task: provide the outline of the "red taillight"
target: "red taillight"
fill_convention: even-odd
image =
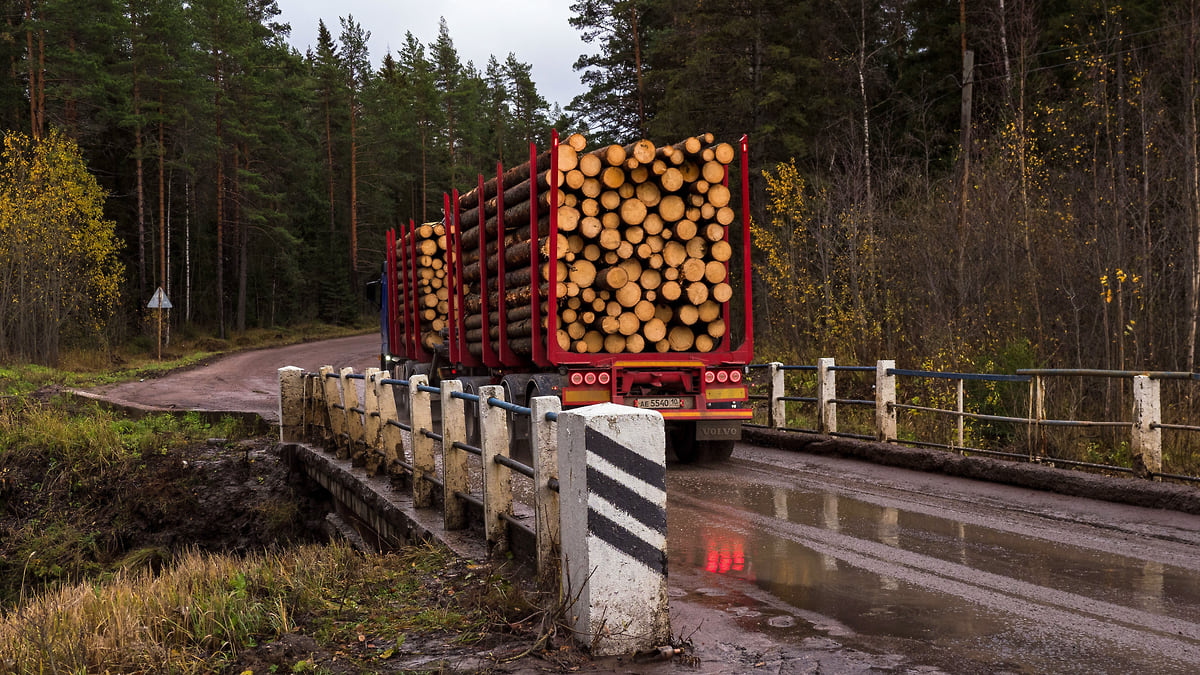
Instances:
[[[598,375],[597,380],[600,385],[608,385],[611,381],[611,376],[608,372],[603,372]]]
[[[584,383],[588,385],[592,385],[596,383],[596,374],[593,372],[589,372],[584,375],[583,380],[584,378]]]
[[[722,370],[717,372],[716,378],[719,383],[725,383],[729,380],[729,375],[728,371]]]
[[[584,380],[583,373],[575,372],[570,374],[570,383],[575,386],[582,384]]]
[[[742,382],[742,372],[739,370],[734,370],[730,372],[729,377],[729,381],[734,384]]]
[[[715,371],[709,370],[705,372],[704,379],[706,384],[712,384],[715,380],[716,376]]]

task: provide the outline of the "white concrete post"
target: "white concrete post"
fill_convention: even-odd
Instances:
[[[558,479],[558,423],[546,418],[547,412],[560,413],[562,400],[555,396],[534,397],[531,402],[533,443],[532,456],[534,475],[534,500],[537,564],[538,580],[547,589],[558,581],[560,515],[559,510],[559,494],[548,487],[549,479]]]
[[[379,462],[378,458],[381,452],[381,417],[379,409],[379,391],[376,385],[376,380],[380,372],[379,368],[367,368],[364,372],[364,395],[362,408],[366,411],[363,417],[364,431],[364,442],[366,446],[367,464],[377,466]],[[374,469],[368,473],[374,474]]]
[[[410,386],[411,434],[413,454],[412,462],[413,470],[413,506],[419,508],[429,508],[433,506],[432,499],[433,484],[425,477],[425,473],[432,473],[436,471],[432,440],[424,434],[423,430],[433,431],[431,404],[431,396],[429,392],[419,391],[418,386],[427,386],[428,379],[427,375],[414,375],[409,378]]]
[[[894,405],[896,401],[896,376],[887,372],[895,368],[895,360],[878,360],[876,368],[876,406],[875,415],[877,440],[884,441],[894,441],[897,437],[897,411]]]
[[[1160,392],[1160,381],[1145,375],[1140,375],[1133,378],[1133,391],[1134,405],[1131,444],[1135,472],[1142,477],[1153,477],[1162,471],[1161,429],[1156,427],[1161,421]]]
[[[590,644],[594,655],[612,655],[653,648],[667,643],[670,637],[667,589],[665,454],[665,432],[661,413],[605,403],[561,413],[559,420],[559,452],[563,593],[568,602],[567,619],[581,643]]]
[[[346,424],[344,412],[337,407],[342,405],[342,398],[341,391],[337,379],[330,377],[333,373],[332,366],[322,366],[319,372],[326,406],[325,406],[328,422],[325,439],[327,444],[331,441],[335,449],[341,447],[346,431]]]
[[[340,375],[345,416],[348,434],[345,451],[338,454],[339,458],[354,457],[357,461],[362,455],[362,446],[365,442],[366,435],[362,417],[359,412],[355,412],[351,409],[360,407],[357,388],[354,380],[349,377],[355,370],[351,367],[345,367],[340,370]]]
[[[380,415],[381,434],[382,438],[381,459],[385,472],[390,472],[396,459],[404,454],[402,429],[388,423],[388,421],[399,421],[396,408],[395,393],[392,385],[383,383],[383,379],[391,379],[390,374],[385,371],[379,373],[376,378],[377,399]]]
[[[818,432],[826,434],[837,433],[836,404],[832,402],[836,397],[836,373],[833,369],[835,364],[833,358],[820,358],[817,365]]]
[[[302,369],[292,366],[278,368],[280,437],[280,442],[297,442],[302,441],[304,421],[304,386]]]
[[[785,393],[785,372],[782,368],[782,364],[778,362],[768,363],[769,385],[769,395],[768,422],[770,427],[774,429],[781,429],[786,425],[785,408],[785,401],[781,400]]]
[[[507,522],[502,518],[502,513],[511,516],[513,512],[511,481],[511,469],[494,461],[497,455],[510,456],[507,413],[504,409],[488,404],[489,397],[504,400],[503,387],[498,385],[479,387],[479,423],[481,442],[483,473],[484,528],[489,555],[496,556],[509,552],[509,542]]]
[[[441,389],[443,480],[443,504],[444,526],[445,530],[459,530],[467,527],[466,503],[455,492],[468,493],[468,453],[461,449],[454,447],[455,442],[466,443],[467,436],[466,431],[465,405],[463,400],[452,396],[453,391],[461,393],[463,389],[461,380],[442,381]]]

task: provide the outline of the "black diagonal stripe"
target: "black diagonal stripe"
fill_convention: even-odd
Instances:
[[[591,427],[587,427],[585,431],[585,446],[588,451],[596,454],[624,471],[645,481],[650,485],[659,489],[665,490],[665,465],[653,461],[618,443],[611,438]]]
[[[665,574],[667,567],[666,551],[653,546],[595,510],[589,509],[588,529],[590,533],[654,571],[661,574]]]
[[[667,532],[666,512],[664,507],[658,505],[598,470],[594,467],[589,465],[586,472],[587,488],[589,493],[597,495],[628,514],[648,528],[666,536]]]

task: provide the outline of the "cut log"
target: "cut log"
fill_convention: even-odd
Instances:
[[[709,288],[705,283],[701,281],[691,283],[687,287],[687,297],[692,306],[698,306],[707,301],[710,293]]]
[[[714,159],[724,165],[731,164],[735,156],[735,152],[733,146],[728,143],[721,143],[712,147],[714,154]]]
[[[727,277],[727,271],[724,263],[710,259],[705,265],[705,270],[704,279],[710,284],[717,284],[725,281]]]
[[[585,177],[594,177],[599,175],[603,168],[604,163],[600,157],[591,153],[580,155],[578,163],[578,168]]]
[[[694,343],[694,334],[692,330],[685,326],[675,326],[668,333],[668,340],[671,351],[681,352],[689,350]]]
[[[504,185],[514,185],[529,178],[532,172],[549,170],[550,164],[550,152],[547,150],[537,156],[535,164],[531,171],[531,164],[527,161],[522,164],[512,167],[502,174],[501,179]],[[480,198],[477,187],[459,197],[459,212],[474,208],[479,204]],[[489,199],[496,194],[497,181],[496,177],[484,182],[484,192],[482,196],[483,201]]]
[[[595,274],[595,284],[600,287],[614,291],[618,291],[629,283],[629,279],[628,275],[624,269],[618,266],[604,269]]]
[[[647,214],[647,204],[639,198],[630,198],[621,202],[620,207],[620,217],[622,222],[628,225],[640,225],[644,220]]]
[[[732,288],[728,283],[722,282],[713,286],[710,292],[712,299],[719,303],[724,303],[729,301],[732,297],[733,293]]]
[[[665,322],[657,316],[643,323],[642,334],[647,341],[656,343],[664,339],[667,333],[667,328]]]
[[[680,220],[684,217],[686,208],[682,198],[676,195],[668,195],[663,197],[658,206],[658,213],[662,220],[668,223],[673,223]]]
[[[728,241],[722,241],[713,242],[709,250],[709,256],[714,260],[721,262],[726,262],[731,259],[732,249]]]
[[[645,139],[642,139],[634,143],[624,147],[624,151],[628,157],[632,157],[640,164],[649,164],[655,159],[656,151],[657,150],[653,143]]]

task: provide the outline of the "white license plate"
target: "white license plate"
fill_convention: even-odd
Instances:
[[[684,399],[681,397],[651,397],[647,398],[639,398],[634,400],[634,406],[639,408],[656,409],[679,409],[684,408]]]

